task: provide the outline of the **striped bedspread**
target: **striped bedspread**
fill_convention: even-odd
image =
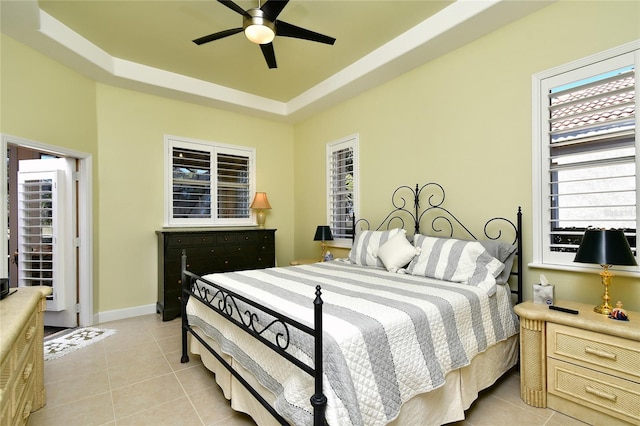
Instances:
[[[385,425],[396,417],[403,403],[418,394],[431,391],[443,385],[446,373],[469,364],[472,358],[492,345],[517,333],[518,323],[512,308],[509,289],[500,285],[493,296],[478,287],[389,272],[383,269],[357,266],[340,261],[308,265],[208,275],[208,279],[308,325],[313,326],[313,302],[316,285],[322,285],[324,341],[323,357],[324,375],[324,392],[327,397],[326,419],[330,425]],[[312,409],[308,399],[314,392],[312,378],[229,322],[191,297],[187,308],[189,323],[217,341],[223,350],[255,375],[259,382],[274,394],[274,407],[293,425],[312,425]],[[309,365],[313,365],[313,339],[301,333],[292,333],[289,351]],[[262,316],[260,324],[269,324],[269,318]]]

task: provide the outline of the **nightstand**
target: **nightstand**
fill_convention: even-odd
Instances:
[[[321,261],[317,258],[312,258],[310,259],[297,259],[290,262],[290,266],[304,265],[316,263]]]
[[[551,310],[545,305],[525,302],[516,306],[515,311],[520,317],[520,357],[521,397],[525,403],[537,407],[547,407],[592,424],[640,424],[640,312],[628,312],[630,321],[617,321],[592,311],[594,306],[575,302],[559,301],[556,305],[580,311],[577,315]]]

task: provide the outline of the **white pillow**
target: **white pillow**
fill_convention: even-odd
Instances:
[[[459,240],[451,238],[438,238],[421,235],[416,235],[414,239],[414,246],[421,248],[421,253],[413,259],[407,270],[409,274],[429,277],[447,281],[467,284],[485,288],[491,294],[495,293],[496,278],[504,268],[504,264],[489,254],[480,242]]]
[[[376,254],[389,272],[397,272],[398,269],[407,265],[416,255],[420,253],[420,249],[413,246],[406,238],[406,231],[402,229],[402,232],[395,235],[379,247]]]
[[[376,255],[378,248],[392,237],[404,231],[403,229],[397,228],[386,231],[362,231],[356,235],[352,248],[349,254],[350,261],[354,264],[364,266],[371,266],[384,267],[383,263]]]

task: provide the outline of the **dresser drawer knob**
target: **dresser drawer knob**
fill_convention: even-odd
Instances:
[[[249,237],[247,236],[245,236],[245,240],[249,240]]]
[[[590,394],[594,395],[598,397],[606,399],[613,402],[616,402],[617,396],[594,388],[590,386],[586,386],[585,391]]]
[[[31,326],[26,332],[25,334],[25,338],[28,342],[34,336],[36,331],[36,327],[35,326]]]
[[[587,346],[586,348],[585,346],[585,351],[587,354],[591,354],[602,358],[606,358],[612,360],[616,360],[616,354],[611,353],[604,351],[592,348]]]
[[[28,363],[23,371],[22,378],[23,376],[23,381],[27,381],[31,375],[34,367],[33,363]]]
[[[32,401],[28,401],[25,405],[22,414],[23,420],[24,420],[28,419],[31,413],[33,404],[32,405]]]

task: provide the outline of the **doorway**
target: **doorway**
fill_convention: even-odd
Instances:
[[[12,287],[31,285],[48,285],[54,288],[52,297],[48,298],[44,325],[66,327],[93,325],[93,278],[91,202],[91,156],[86,154],[2,134],[2,146],[7,154],[7,160],[3,165],[2,177],[7,180],[0,209],[3,216],[2,227],[6,228],[7,244],[0,244],[0,255],[6,255],[7,262],[0,262],[0,276],[8,276]]]

